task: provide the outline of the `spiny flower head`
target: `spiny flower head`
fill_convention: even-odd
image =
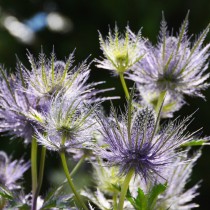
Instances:
[[[114,36],[110,30],[109,34],[106,40],[105,41],[100,33],[99,34],[100,46],[106,59],[102,60],[96,60],[97,64],[97,67],[111,70],[115,70],[118,73],[123,73],[126,71],[138,61],[142,58],[144,54],[143,49],[144,42],[142,38],[141,39],[141,34],[140,30],[133,40],[130,35],[132,33],[127,25],[125,35],[123,35],[119,34],[117,26],[115,26],[115,29]]]
[[[37,115],[39,115],[38,111],[39,107],[37,103],[36,98],[20,90],[22,86],[25,86],[24,80],[20,79],[21,75],[8,75],[1,65],[0,70],[0,83],[1,87],[0,94],[0,132],[7,132],[7,134],[13,137],[22,137],[26,143],[30,142],[33,135],[34,131],[33,125],[38,125],[35,118],[33,117],[32,110],[37,110]]]
[[[197,190],[199,188],[199,184],[196,184],[192,187],[186,190],[186,186],[189,181],[190,177],[192,174],[192,170],[196,162],[201,155],[201,151],[197,152],[193,156],[189,155],[189,151],[188,149],[182,153],[181,156],[177,156],[174,160],[176,164],[169,167],[164,170],[164,177],[166,178],[167,184],[165,191],[159,195],[155,205],[155,210],[171,209],[172,210],[184,210],[188,209],[189,210],[199,206],[191,201],[198,195]],[[154,185],[151,183],[147,183],[143,182],[139,177],[135,177],[130,183],[129,188],[132,196],[137,197],[137,191],[139,185],[146,195],[151,189]]]
[[[147,53],[144,57],[133,69],[132,75],[130,73],[130,78],[139,84],[152,91],[167,91],[173,94],[184,94],[203,97],[200,91],[207,88],[209,85],[206,81],[209,76],[209,73],[205,73],[208,67],[208,62],[210,43],[203,47],[203,43],[209,31],[210,24],[192,44],[187,36],[188,19],[188,15],[187,15],[180,29],[178,36],[169,35],[164,17],[162,21],[159,39],[157,46],[153,46],[148,41],[147,46]]]
[[[54,52],[53,51],[49,60],[46,55],[42,52],[40,53],[38,62],[29,51],[28,58],[31,65],[31,70],[29,70],[18,60],[18,71],[23,72],[23,77],[26,82],[27,80],[27,86],[24,91],[34,96],[39,99],[39,103],[44,105],[46,103],[51,100],[51,98],[59,93],[65,94],[70,97],[76,91],[77,94],[89,103],[93,103],[97,100],[102,100],[100,101],[111,99],[109,98],[104,98],[96,99],[95,96],[99,93],[109,91],[113,89],[113,88],[106,89],[102,90],[97,90],[96,86],[104,82],[97,82],[90,84],[86,84],[89,77],[90,71],[89,65],[86,60],[79,65],[73,67],[74,57],[74,53],[71,53],[66,61],[57,60]]]
[[[86,148],[85,146],[91,144],[91,142],[95,128],[94,112],[93,112],[97,105],[91,107],[84,104],[82,100],[76,96],[71,98],[67,98],[59,93],[51,102],[49,109],[45,116],[45,122],[43,125],[42,123],[44,135],[37,131],[37,141],[48,149],[50,150],[57,151],[79,148]]]
[[[9,189],[10,190],[16,189],[20,187],[17,182],[20,178],[21,179],[25,171],[29,168],[30,164],[27,162],[26,164],[22,159],[20,160],[11,161],[11,157],[10,159],[5,152],[1,151],[0,152],[0,185],[1,185]]]
[[[163,178],[162,173],[163,169],[169,165],[172,164],[174,156],[179,155],[179,151],[174,151],[182,144],[191,140],[191,136],[183,133],[188,126],[184,124],[189,121],[188,117],[179,124],[175,121],[173,121],[167,125],[164,129],[157,133],[157,121],[152,109],[147,108],[139,109],[133,109],[133,113],[131,113],[131,108],[128,108],[128,112],[124,115],[121,116],[121,120],[118,119],[115,111],[112,112],[113,118],[108,119],[103,116],[99,116],[98,120],[101,126],[101,132],[104,137],[105,145],[97,151],[99,156],[107,161],[107,165],[112,166],[119,166],[119,173],[124,175],[133,170],[137,176],[138,175],[146,181],[149,180],[156,180],[156,175],[157,175]]]

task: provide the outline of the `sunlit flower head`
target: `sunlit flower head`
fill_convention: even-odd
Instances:
[[[91,107],[84,104],[82,100],[76,96],[71,98],[67,98],[59,94],[51,101],[49,109],[45,116],[45,122],[46,123],[42,124],[44,134],[37,132],[37,140],[40,144],[44,145],[47,149],[55,151],[60,151],[64,150],[66,151],[70,149],[86,148],[86,146],[91,144],[96,124],[96,122],[94,119],[94,110],[96,109],[96,105]]]
[[[39,103],[44,104],[51,100],[51,96],[55,96],[59,93],[66,94],[66,97],[72,97],[72,94],[77,94],[89,103],[93,103],[97,100],[101,101],[111,99],[107,97],[97,99],[96,95],[99,93],[108,91],[113,90],[113,88],[98,90],[95,87],[105,82],[98,82],[87,84],[87,80],[89,79],[90,71],[90,64],[87,64],[87,60],[83,62],[77,66],[73,66],[74,60],[74,53],[70,54],[66,61],[57,60],[56,56],[54,52],[51,53],[51,57],[49,58],[42,52],[40,53],[38,62],[30,52],[28,52],[28,58],[31,65],[31,69],[29,71],[19,60],[18,70],[23,73],[23,77],[27,83],[27,88],[24,88],[26,92],[34,96],[40,100]]]
[[[27,161],[27,163],[24,163],[23,159],[11,161],[11,157],[10,159],[5,152],[1,151],[0,152],[0,185],[9,189],[10,190],[20,188],[20,185],[16,182],[19,180],[23,177],[24,172],[28,169],[30,165]]]
[[[110,29],[109,34],[106,40],[105,41],[100,33],[99,34],[99,38],[101,50],[102,50],[105,58],[102,60],[96,60],[97,64],[97,67],[116,71],[116,73],[123,73],[126,71],[143,57],[144,53],[144,42],[141,36],[141,32],[139,30],[139,32],[134,39],[133,34],[127,25],[126,30],[126,31],[124,35],[119,34],[119,32],[117,26],[115,26],[115,30],[113,35]]]
[[[119,167],[120,174],[126,174],[132,170],[138,175],[146,181],[149,180],[156,180],[157,176],[164,179],[163,172],[167,166],[172,164],[175,156],[179,155],[179,151],[175,151],[179,146],[185,142],[191,141],[191,136],[188,134],[183,134],[187,127],[188,126],[184,124],[188,122],[190,118],[187,118],[180,123],[176,121],[170,122],[167,126],[157,133],[157,124],[155,116],[152,109],[146,108],[141,109],[134,109],[131,116],[129,112],[125,115],[122,114],[119,121],[114,110],[112,113],[113,118],[110,119],[100,116],[98,120],[101,125],[101,133],[103,134],[105,143],[104,147],[99,148],[98,155],[107,161],[107,166],[115,166]]]
[[[148,89],[152,91],[167,91],[173,94],[184,94],[203,97],[200,91],[207,88],[210,84],[206,81],[210,75],[206,71],[208,67],[208,62],[210,43],[203,47],[203,43],[209,31],[210,25],[202,32],[194,42],[191,42],[189,37],[187,36],[188,18],[188,14],[183,23],[177,36],[170,35],[167,30],[167,26],[164,17],[161,23],[161,27],[160,32],[158,43],[156,46],[152,46],[152,44],[148,42],[147,45],[147,53],[141,61],[137,63],[133,69],[132,73],[129,75],[132,80]]]

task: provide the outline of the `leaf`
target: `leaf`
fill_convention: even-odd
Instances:
[[[70,206],[70,204],[72,201],[72,199],[73,195],[63,195],[63,187],[65,183],[62,183],[61,186],[55,188],[50,190],[46,196],[44,200],[43,207],[40,209],[45,210],[56,207],[56,208],[63,209],[67,207],[65,206]]]
[[[138,188],[138,194],[136,198],[133,198],[131,195],[130,191],[128,191],[127,196],[126,195],[128,201],[129,201],[136,210],[146,210],[147,202],[147,198],[142,189]]]
[[[13,198],[13,194],[8,190],[2,186],[0,186],[0,196],[1,196],[6,199],[12,200]]]
[[[136,204],[138,207],[137,209],[140,210],[146,210],[147,202],[148,204],[147,197],[144,193],[142,189],[138,188],[138,194],[136,200],[135,198]]]
[[[119,185],[115,184],[111,184],[113,188],[120,192],[121,191],[121,187]]]
[[[156,203],[158,196],[166,190],[166,184],[158,184],[156,185],[155,185],[147,195],[148,197],[148,206],[147,210],[151,210],[155,208],[154,207]]]

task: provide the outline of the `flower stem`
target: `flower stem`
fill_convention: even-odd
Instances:
[[[158,99],[157,106],[156,105],[155,109],[157,116],[156,122],[154,130],[152,137],[152,139],[158,130],[159,128],[159,126],[161,116],[162,108],[163,110],[163,105],[165,98],[165,97],[167,93],[167,91],[163,91],[160,95]]]
[[[129,100],[130,98],[129,92],[125,81],[123,73],[119,73],[120,78],[122,86],[124,90],[126,98]]]
[[[167,91],[164,91],[160,93],[157,104],[155,108],[155,110],[157,114],[162,111],[162,104],[164,101],[166,94]]]
[[[35,197],[37,186],[37,143],[36,138],[33,137],[32,139],[31,152],[31,166],[32,182],[32,190],[33,200],[33,204],[31,208],[31,210],[36,210],[36,201]]]
[[[43,146],[42,148],[41,155],[39,170],[38,184],[36,190],[33,200],[33,205],[36,205],[38,195],[39,195],[42,184],[44,171],[45,162],[46,152],[46,147]]]
[[[117,197],[118,193],[116,192],[114,192],[113,195],[113,210],[117,210]]]
[[[80,196],[76,190],[74,185],[72,181],[72,179],[69,172],[66,160],[65,153],[63,152],[61,152],[60,155],[61,158],[64,171],[69,184],[69,185],[71,188],[76,198],[76,199],[81,206],[84,210],[88,210],[88,209],[82,200]]]
[[[80,167],[84,161],[86,157],[86,155],[83,155],[76,165],[75,166],[70,174],[71,176],[75,176],[74,175]]]
[[[130,170],[126,176],[123,184],[122,185],[120,197],[118,206],[118,210],[123,210],[124,201],[126,196],[127,190],[131,179],[134,173],[134,170]]]
[[[4,210],[6,208],[4,208],[6,204],[6,199],[2,197],[0,197],[0,210]]]

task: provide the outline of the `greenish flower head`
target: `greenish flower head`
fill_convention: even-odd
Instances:
[[[184,104],[185,103],[182,95],[175,95],[168,93],[167,93],[164,101],[161,113],[161,118],[172,118],[174,113],[175,112],[181,109],[181,108]],[[139,85],[137,85],[137,88],[141,96],[140,106],[147,106],[151,107],[155,109],[156,108],[158,104],[158,100],[161,94],[161,92],[157,90],[158,91],[152,91],[149,89],[142,87]]]
[[[116,191],[118,186],[119,186],[123,183],[124,179],[122,176],[119,176],[119,169],[118,171],[117,167],[104,167],[104,164],[101,159],[98,165],[97,163],[93,164],[95,171],[95,175],[97,184],[97,188],[106,193],[110,195],[113,195]]]
[[[97,64],[97,67],[117,71],[118,75],[119,73],[123,73],[126,71],[143,57],[144,53],[144,41],[142,40],[140,30],[137,35],[135,35],[130,31],[129,27],[126,27],[126,31],[124,35],[119,34],[117,26],[116,25],[114,35],[113,35],[110,30],[108,37],[105,41],[100,33],[99,34],[100,46],[102,50],[105,57],[105,59],[103,60],[96,60]]]
[[[127,70],[126,69],[128,65],[129,60],[128,56],[128,52],[125,51],[125,52],[116,51],[115,56],[117,67],[119,72],[123,72]]]

